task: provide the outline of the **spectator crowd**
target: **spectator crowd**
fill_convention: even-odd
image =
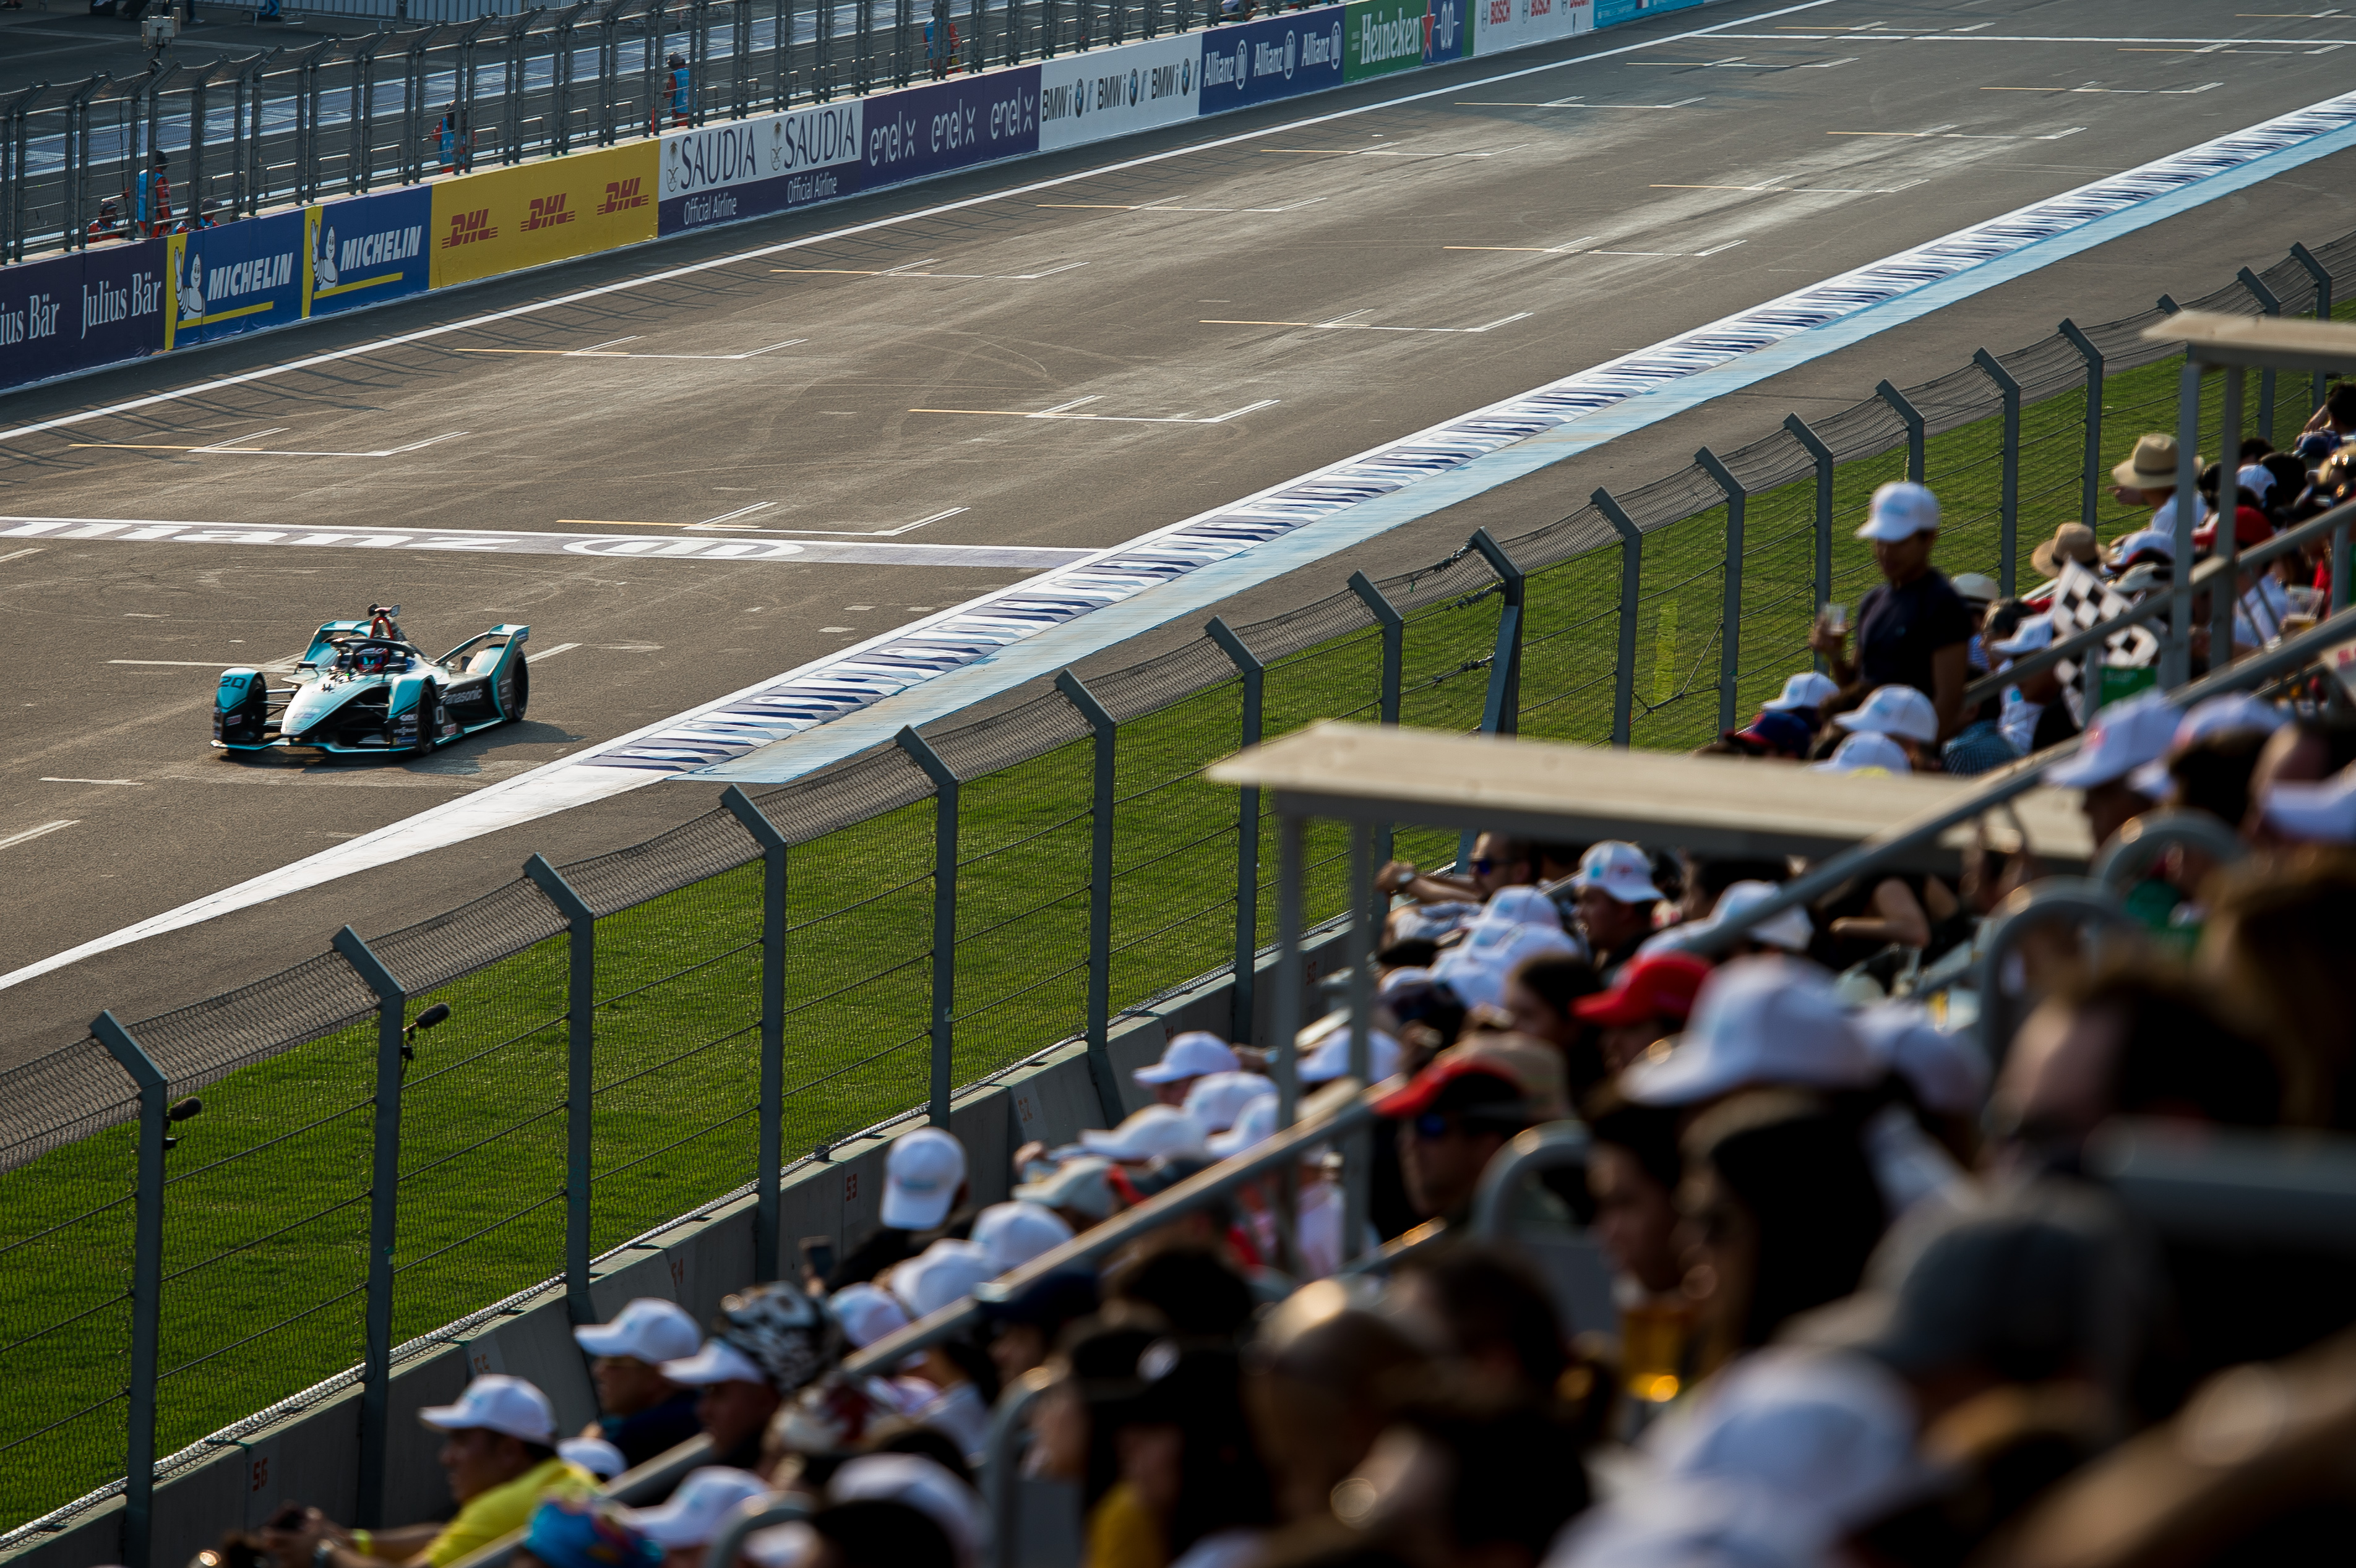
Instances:
[[[1457,868],[1386,865],[1374,1027],[1362,1043],[1341,1010],[1300,1031],[1290,1058],[1301,1093],[1376,1083],[1359,1235],[1337,1147],[1314,1147],[1080,1265],[1038,1260],[1279,1131],[1272,1053],[1190,1031],[1134,1073],[1141,1109],[1065,1147],[1027,1146],[983,1182],[949,1131],[926,1126],[891,1145],[878,1228],[836,1259],[724,1298],[709,1325],[652,1297],[576,1330],[603,1414],[570,1434],[530,1382],[487,1374],[418,1418],[437,1430],[455,1509],[443,1520],[370,1532],[293,1503],[234,1551],[288,1568],[449,1563],[498,1538],[546,1568],[699,1568],[733,1515],[784,1499],[804,1515],[744,1541],[753,1568],[974,1568],[1048,1561],[993,1536],[976,1476],[992,1459],[1073,1499],[1084,1568],[1651,1568],[2338,1561],[2356,1516],[2356,1274],[2337,1247],[2159,1231],[2124,1204],[2101,1156],[2115,1118],[2159,1118],[2183,1136],[2356,1130],[2356,729],[2333,682],[2179,707],[2158,690],[2039,675],[1967,708],[1970,683],[2051,641],[2055,593],[2073,571],[2130,597],[2173,571],[2174,446],[2145,436],[2118,467],[2120,492],[2152,516],[2107,551],[2072,524],[2034,553],[2054,582],[2015,602],[1932,566],[1938,504],[1921,485],[1885,485],[1864,528],[1886,581],[1814,634],[1821,661],[1710,750],[1843,773],[1979,773],[2078,736],[2046,784],[2079,793],[2096,847],[2158,811],[2205,816],[2213,832],[2154,861],[2123,901],[2142,936],[2093,946],[2057,925],[2019,950],[2026,1017],[1991,1060],[1966,993],[1922,982],[2041,869],[2029,845],[1975,844],[1957,876],[1882,872],[1758,919],[1803,866],[1623,842],[1545,843],[1487,832]],[[2235,536],[2246,545],[2337,502],[2355,470],[2336,446],[2356,425],[2355,389],[2336,391],[2297,453],[2242,453]],[[1476,1240],[1467,1221],[1497,1153],[1526,1128],[1577,1120],[1584,1159],[1535,1175],[1513,1199],[1515,1242]],[[2249,646],[2264,646],[2329,592],[2328,562],[2300,560],[2241,584]],[[598,1488],[701,1434],[711,1456],[659,1501],[623,1508]],[[976,1324],[881,1369],[846,1370],[850,1354],[970,1298]],[[1014,1451],[993,1456],[991,1411],[1017,1382],[1039,1391]],[[1602,1275],[1603,1317],[1575,1314],[1582,1268]]]

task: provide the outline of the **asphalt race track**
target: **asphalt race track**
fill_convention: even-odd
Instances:
[[[490,314],[502,320],[0,442],[0,533],[27,518],[92,519],[0,545],[0,974],[1092,549],[1833,273],[2343,90],[2356,17],[2249,16],[2190,0],[1837,0],[1801,11],[1753,0],[1557,45],[1559,69],[1303,126],[1298,122],[1543,63],[1547,53],[1505,56],[614,256],[0,400],[0,431]],[[1633,439],[1592,468],[1528,482],[1385,539],[1358,563],[1376,572],[1441,552],[1476,524],[1526,529],[1561,497],[1758,433],[1814,395],[1845,403],[1919,357],[1928,370],[2040,335],[2064,312],[2099,321],[2356,226],[2348,154],[2064,265],[1734,400],[1715,419]],[[708,786],[667,784],[98,958],[11,990],[0,1029],[0,1066],[70,1040],[102,1005],[134,1019],[310,956],[343,920],[369,933],[407,923],[506,880],[534,848],[560,861],[637,840],[712,804]],[[224,758],[206,744],[218,670],[290,658],[321,618],[361,613],[371,599],[399,603],[414,640],[438,649],[506,619],[534,627],[531,717],[410,765]],[[798,247],[548,308],[537,302],[803,237]],[[1249,595],[1247,614],[1328,592],[1346,566]],[[1055,187],[943,213],[943,204],[1071,175]],[[276,529],[267,544],[224,541],[205,525]],[[1122,169],[1138,154],[1215,141],[1228,144]],[[389,548],[388,536],[469,548]]]

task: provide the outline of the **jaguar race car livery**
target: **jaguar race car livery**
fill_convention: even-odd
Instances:
[[[263,672],[252,668],[230,668],[219,678],[213,719],[213,746],[233,752],[296,748],[342,754],[421,754],[492,725],[523,719],[530,697],[526,625],[498,624],[434,658],[407,641],[397,622],[399,606],[371,606],[367,619],[324,623],[294,667],[293,687],[271,690]]]

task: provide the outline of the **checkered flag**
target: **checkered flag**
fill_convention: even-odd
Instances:
[[[2057,643],[2128,613],[2134,604],[2079,562],[2067,561],[2053,591],[2050,613]],[[2143,667],[2154,662],[2159,648],[2158,639],[2143,624],[2124,628],[2106,640],[2104,662],[2113,667]],[[2074,718],[2083,725],[2086,709],[2083,669],[2076,661],[2064,659],[2056,667]]]

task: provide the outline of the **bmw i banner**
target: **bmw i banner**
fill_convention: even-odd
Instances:
[[[1040,67],[1039,147],[1044,151],[1088,144],[1141,130],[1192,119],[1198,112],[1202,42],[1199,35],[1189,34],[1075,54]]]

